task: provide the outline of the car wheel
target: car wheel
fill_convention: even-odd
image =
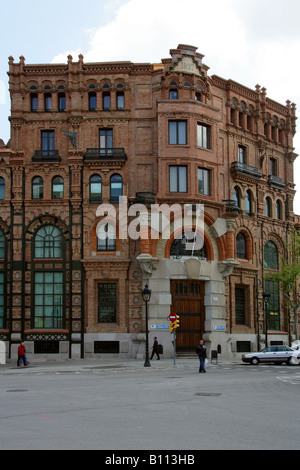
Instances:
[[[259,363],[259,359],[255,357],[253,359],[252,357],[251,364],[254,365],[258,365]]]

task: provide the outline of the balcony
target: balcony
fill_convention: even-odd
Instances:
[[[95,161],[108,163],[106,162],[121,162],[125,163],[127,156],[124,148],[87,148],[84,157],[85,161]]]
[[[58,150],[38,150],[36,151],[35,151],[33,156],[32,159],[33,162],[43,163],[44,162],[59,162],[61,161],[61,157]]]
[[[231,173],[240,175],[244,175],[249,176],[253,178],[260,179],[262,176],[257,167],[252,166],[236,161],[232,163],[231,168]]]
[[[282,178],[273,175],[269,175],[268,182],[268,184],[281,188],[285,188],[285,183],[283,183]]]

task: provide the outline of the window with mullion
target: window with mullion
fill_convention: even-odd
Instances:
[[[170,192],[173,193],[187,193],[187,166],[170,166],[169,169],[169,176]]]
[[[210,126],[208,126],[204,124],[198,123],[197,126],[197,146],[207,149],[210,149]]]
[[[208,196],[211,195],[211,171],[202,168],[198,168],[198,192],[199,194]]]
[[[34,293],[34,328],[49,329],[54,329],[63,328],[64,295],[63,294],[63,272],[35,272]]]
[[[41,134],[41,138],[42,150],[43,154],[51,155],[52,154],[53,156],[55,149],[55,132],[53,131],[42,131]]]
[[[187,143],[187,121],[169,121],[169,144],[172,145],[186,145]]]

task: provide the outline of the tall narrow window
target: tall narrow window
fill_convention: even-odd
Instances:
[[[123,179],[120,175],[116,174],[111,177],[110,182],[110,199],[111,203],[118,203],[119,201],[119,197],[123,196]]]
[[[55,132],[53,131],[42,131],[41,135],[42,143],[41,141],[42,147],[42,152],[43,156],[50,155],[54,155],[55,153]]]
[[[96,92],[89,92],[89,111],[95,111],[97,106],[97,97]]]
[[[66,97],[65,93],[59,93],[58,96],[58,106],[59,112],[64,112],[66,109]]]
[[[187,191],[187,167],[185,166],[170,166],[169,168],[170,188],[170,192],[181,193],[186,193]]]
[[[206,125],[198,123],[197,128],[197,144],[198,146],[203,148],[208,149],[210,148],[210,127]]]
[[[246,163],[246,148],[243,146],[239,146],[238,149],[238,162],[244,164]]]
[[[237,325],[245,325],[246,323],[246,295],[245,288],[235,288],[235,321]]]
[[[272,217],[272,202],[270,198],[271,197],[266,197],[265,202],[265,215],[268,217]]]
[[[267,306],[268,328],[270,330],[280,330],[280,302],[279,285],[277,281],[271,280],[265,280],[265,291],[270,292],[270,297]]]
[[[276,219],[281,220],[282,218],[282,205],[281,201],[278,200],[276,203]]]
[[[101,203],[102,201],[102,178],[98,175],[93,175],[90,179],[90,203]]]
[[[49,329],[56,329],[63,328],[63,284],[63,272],[35,272],[34,283],[34,328]]]
[[[38,110],[38,95],[35,93],[30,95],[31,107],[31,112],[37,112]]]
[[[198,168],[198,193],[203,195],[207,195],[207,196],[211,195],[211,171],[202,168]]]
[[[245,205],[246,215],[251,216],[252,214],[253,205],[252,200],[252,195],[251,191],[247,190],[245,200]]]
[[[4,200],[5,198],[5,179],[2,177],[0,177],[0,200]]]
[[[246,239],[245,235],[241,232],[239,232],[236,238],[236,250],[237,258],[242,259],[247,259],[247,248]]]
[[[62,177],[58,176],[57,176],[53,178],[52,183],[52,199],[63,199],[64,195],[64,181]]]
[[[237,207],[240,208],[240,204],[241,200],[240,195],[240,191],[238,187],[235,187],[233,193],[233,199],[235,202]]]
[[[100,129],[99,132],[99,142],[100,154],[104,154],[105,155],[111,153],[111,149],[113,148],[113,129]]]
[[[108,111],[106,110],[110,110],[111,106],[111,99],[110,92],[103,92],[103,110]]]
[[[98,286],[98,323],[117,323],[117,285],[114,283],[100,283]]]
[[[277,270],[279,265],[278,262],[278,251],[276,246],[273,241],[268,241],[265,246],[264,251],[264,266],[266,269],[270,269]]]
[[[277,176],[277,160],[273,158],[270,158],[270,175],[273,176]]]
[[[125,107],[125,99],[124,92],[117,92],[117,109],[119,110],[123,110]]]
[[[45,112],[50,112],[52,109],[52,97],[51,93],[45,93],[44,96]]]
[[[35,177],[32,181],[32,199],[43,199],[44,196],[43,191],[43,179],[40,177]]]
[[[41,227],[36,234],[35,239],[35,245],[34,254],[35,258],[42,259],[54,259],[63,258],[64,250],[64,239],[62,233],[60,229],[56,227],[51,225]]]
[[[187,143],[187,122],[185,121],[169,121],[169,144],[172,145],[186,145]]]

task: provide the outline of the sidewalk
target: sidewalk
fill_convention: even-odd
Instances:
[[[145,370],[170,369],[174,369],[178,368],[185,369],[197,369],[199,366],[199,361],[197,357],[194,358],[177,358],[174,366],[174,359],[162,359],[159,361],[155,360],[151,361],[151,368],[144,368],[144,360],[112,358],[71,360],[43,361],[37,361],[33,360],[26,368],[23,365],[17,368],[16,360],[11,359],[4,365],[0,365],[0,374],[16,374],[29,372],[40,373],[86,372],[112,370]],[[226,361],[218,361],[218,364],[211,364],[207,367],[215,367],[218,365],[230,365],[243,364],[238,360],[233,359]]]

